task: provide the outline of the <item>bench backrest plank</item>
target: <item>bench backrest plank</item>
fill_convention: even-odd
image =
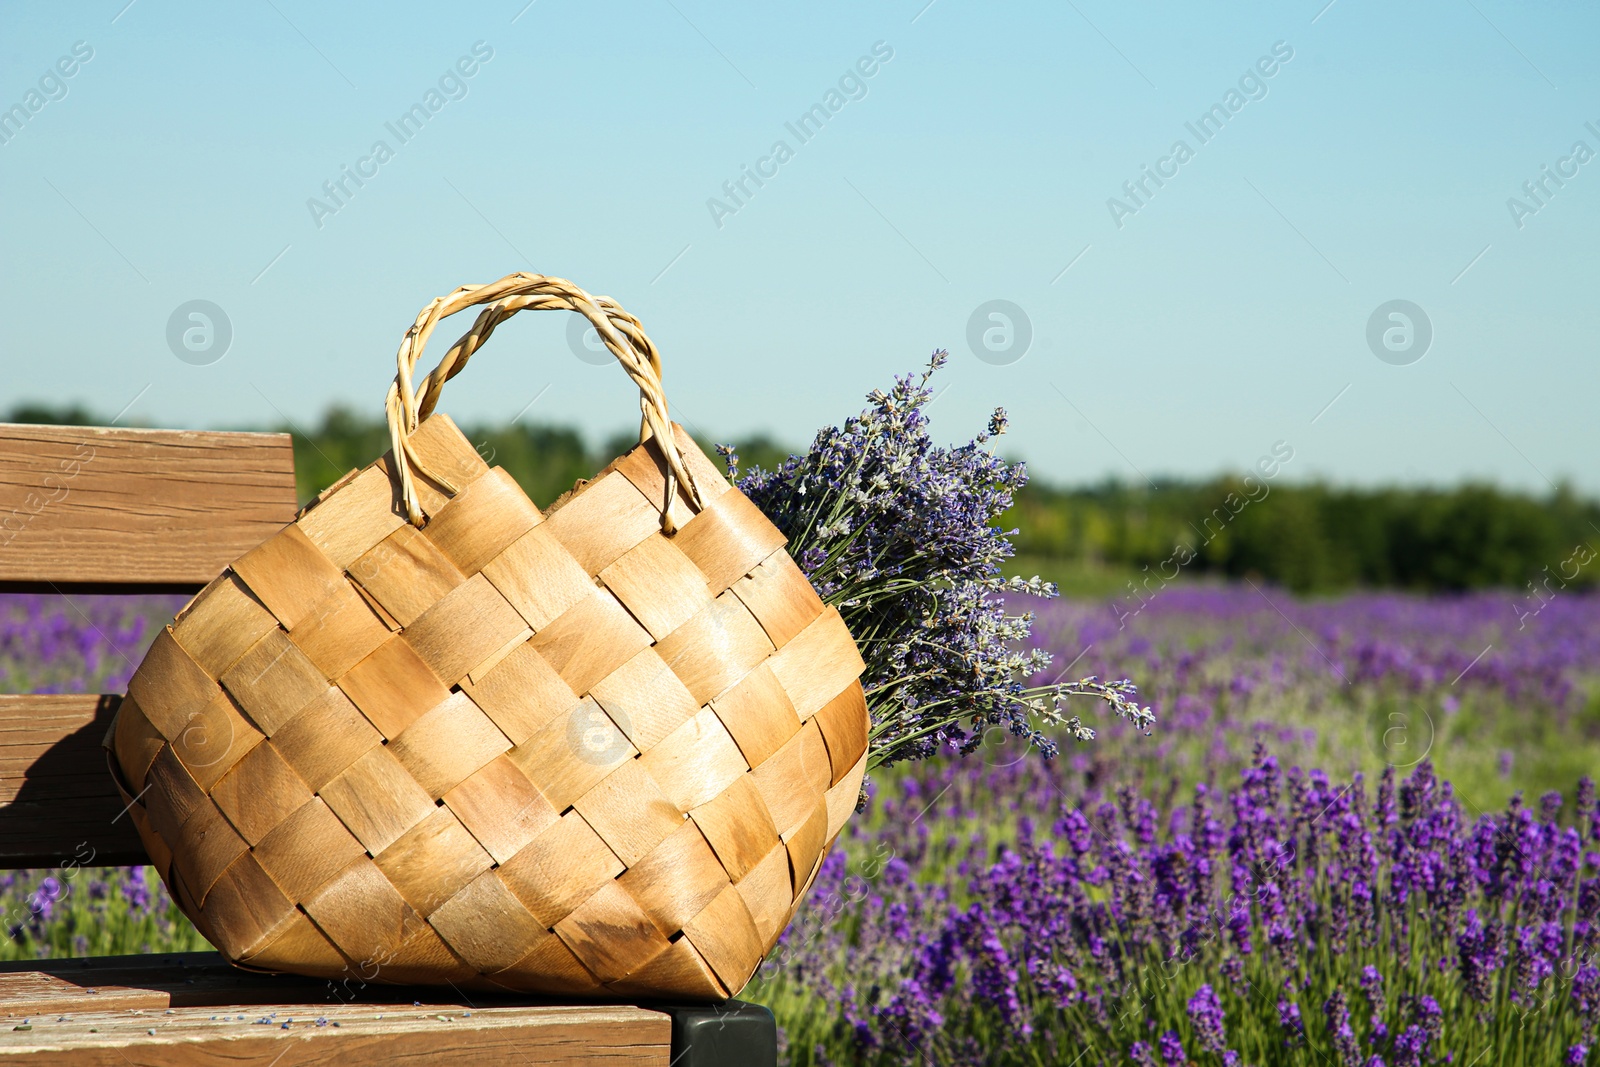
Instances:
[[[198,589],[239,557],[294,518],[296,507],[292,442],[287,434],[209,432],[0,424],[0,591],[140,591]],[[82,695],[0,695],[0,869],[146,863],[145,854],[108,772],[101,743],[120,696]]]
[[[296,511],[293,454],[289,435],[0,424],[0,588],[103,585],[124,588],[143,585],[199,588],[233,561],[292,519]]]

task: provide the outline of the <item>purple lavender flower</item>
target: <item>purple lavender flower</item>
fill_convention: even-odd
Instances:
[[[1419,1025],[1411,1024],[1396,1038],[1394,1051],[1396,1067],[1422,1067],[1429,1045],[1427,1032]]]
[[[1278,1003],[1279,1024],[1285,1033],[1285,1045],[1289,1047],[1297,1047],[1304,1043],[1305,1033],[1303,1022],[1298,1004],[1281,999]]]
[[[1168,1067],[1183,1067],[1187,1060],[1179,1034],[1173,1030],[1167,1030],[1159,1037],[1158,1046],[1163,1062]]]
[[[1372,965],[1365,965],[1362,970],[1359,983],[1371,1006],[1376,1007],[1382,1004],[1384,982],[1382,974]]]
[[[121,891],[131,910],[147,913],[151,908],[151,896],[144,875],[143,867],[125,868]]]
[[[35,892],[30,897],[28,903],[36,922],[42,923],[50,921],[56,903],[63,894],[63,886],[60,880],[52,875],[44,878]]]
[[[1342,989],[1336,989],[1323,1006],[1331,1041],[1341,1067],[1361,1067],[1360,1051],[1351,1022],[1347,999]]]
[[[1226,1043],[1223,1008],[1219,999],[1210,984],[1202,984],[1188,1001],[1187,1010],[1200,1046],[1208,1051],[1222,1051]]]
[[[738,485],[789,538],[789,548],[826,602],[836,605],[861,646],[866,669],[862,677],[873,722],[869,767],[879,767],[944,751],[974,752],[991,728],[999,727],[1049,758],[1057,752],[1058,733],[1089,741],[1095,732],[1064,708],[1072,695],[1098,699],[1146,732],[1155,720],[1128,681],[1102,682],[1092,677],[1025,688],[1018,680],[1043,673],[1051,660],[1050,652],[1027,647],[1034,616],[1008,613],[1003,593],[1055,597],[1055,587],[1039,579],[1004,579],[999,566],[1013,554],[1009,531],[995,524],[1027,479],[1025,465],[1005,463],[987,445],[1006,428],[1004,411],[996,411],[986,432],[955,449],[936,446],[928,433],[929,378],[949,359],[943,351],[935,354],[921,378],[899,377],[892,389],[868,394],[873,406],[838,427],[823,428],[804,456],[792,456],[775,470],[750,469]]]

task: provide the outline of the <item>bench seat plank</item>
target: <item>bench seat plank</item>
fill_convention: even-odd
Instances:
[[[45,695],[0,695],[0,870],[56,866],[71,860],[78,866],[142,865],[148,860],[109,773],[101,743],[121,697],[107,694]]]
[[[182,431],[0,424],[0,585],[37,587],[42,584],[199,587],[294,517],[296,506],[292,445],[287,434]]]
[[[410,990],[376,986],[333,987],[329,982],[287,976],[257,975],[231,968],[215,952],[20,962],[0,966],[0,1065],[158,1065],[164,1067],[256,1063],[289,1067],[340,1063],[451,1064],[517,1063],[565,1067],[666,1067],[671,1057],[671,1017],[665,1013],[626,1005],[536,1005],[432,989]]]
[[[380,1013],[373,1008],[330,1008],[320,1012],[330,1025],[316,1026],[319,1008],[283,1004],[277,1017],[296,1020],[289,1029],[242,1020],[216,1021],[210,1008],[185,1008],[163,1013],[94,1012],[72,1016],[64,1023],[51,1018],[34,1021],[28,1031],[0,1031],[0,1064],[12,1067],[216,1067],[258,1064],[268,1067],[367,1064],[473,1067],[502,1063],[551,1067],[667,1067],[671,1061],[671,1019],[663,1014],[628,1007],[493,1008],[442,1016],[411,1007]]]

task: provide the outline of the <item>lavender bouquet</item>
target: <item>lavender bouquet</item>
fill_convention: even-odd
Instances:
[[[870,712],[869,769],[949,751],[970,754],[995,727],[1021,738],[1048,758],[1057,754],[1060,733],[1085,742],[1095,733],[1066,708],[1073,696],[1097,698],[1147,732],[1155,719],[1149,708],[1139,707],[1133,683],[1085,678],[1042,685],[1025,684],[1046,672],[1052,657],[1042,649],[1026,647],[1034,616],[1009,613],[1007,593],[1053,598],[1057,589],[1041,579],[1003,578],[1000,564],[1014,553],[1009,532],[995,524],[1027,479],[1023,463],[1009,464],[992,452],[989,443],[1007,429],[1004,409],[996,409],[985,432],[955,448],[938,447],[928,435],[929,380],[949,359],[939,350],[921,375],[898,377],[892,390],[868,393],[872,406],[839,427],[823,428],[804,455],[792,456],[773,471],[754,468],[740,476],[738,457],[730,447],[720,447],[731,478],[789,538],[789,550],[827,603],[837,607],[859,644],[867,668],[861,678]]]

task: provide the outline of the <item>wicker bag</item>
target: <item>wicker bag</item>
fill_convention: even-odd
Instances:
[[[184,912],[231,962],[256,970],[569,995],[722,999],[739,992],[789,921],[859,795],[869,728],[854,639],[783,549],[785,538],[668,417],[657,351],[631,315],[561,279],[519,274],[433,300],[406,333],[386,408],[394,448],[374,465],[348,475],[199,593],[151,645],[107,738],[113,771],[150,857]],[[575,311],[589,320],[641,391],[641,444],[542,514],[503,469],[488,467],[445,414],[431,414],[441,389],[506,317],[527,309]],[[416,390],[413,367],[439,319],[473,305],[488,306]]]

